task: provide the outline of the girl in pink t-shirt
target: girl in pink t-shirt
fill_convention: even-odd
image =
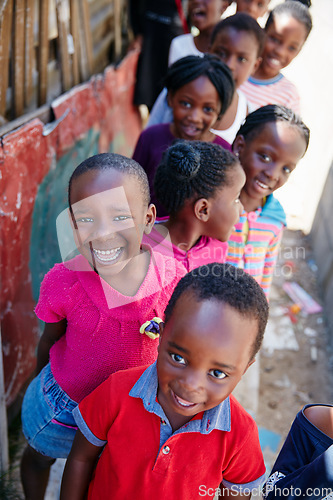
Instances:
[[[144,240],[163,254],[172,255],[184,265],[187,271],[214,262],[225,262],[228,248],[227,241],[235,225],[238,221],[243,208],[239,198],[241,190],[245,183],[245,175],[237,157],[217,144],[198,141],[181,141],[173,145],[166,151],[155,175],[154,186],[157,198],[171,216],[159,220],[150,234],[144,236]]]
[[[54,266],[46,275],[42,283],[36,314],[45,324],[44,332],[39,342],[37,356],[37,376],[28,387],[22,407],[22,420],[23,430],[28,442],[21,464],[22,480],[26,498],[43,499],[48,480],[49,469],[55,458],[67,457],[76,431],[72,411],[83,398],[93,390],[113,372],[154,362],[157,356],[158,341],[140,333],[140,327],[148,317],[161,315],[178,281],[185,273],[184,267],[173,258],[153,252],[150,247],[141,245],[143,234],[150,232],[155,221],[156,209],[150,202],[148,179],[141,166],[135,161],[116,154],[106,153],[88,158],[76,168],[69,182],[69,208],[67,214],[79,255],[66,262]]]

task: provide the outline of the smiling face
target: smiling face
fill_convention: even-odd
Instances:
[[[214,135],[210,132],[210,128],[215,124],[221,110],[221,102],[217,90],[207,76],[201,76],[168,95],[168,101],[173,113],[173,122],[170,127],[172,133],[175,137],[188,140],[192,140],[213,141]]]
[[[199,412],[208,410],[218,405],[229,396],[250,364],[251,350],[257,334],[258,328],[257,320],[243,316],[236,310],[227,304],[216,300],[206,300],[200,301],[189,291],[182,294],[177,302],[161,337],[157,362],[158,379],[159,383],[157,397],[173,428],[178,428]]]
[[[137,178],[132,175],[126,175],[122,172],[114,169],[107,170],[93,170],[86,172],[73,180],[70,195],[75,240],[79,251],[90,263],[106,281],[123,271],[131,272],[132,258],[140,254],[140,246],[144,230],[150,227],[154,220],[154,210],[150,204],[149,208],[144,201],[144,196],[139,194]]]
[[[196,27],[200,32],[210,29],[220,20],[222,14],[226,8],[225,5],[226,2],[222,0],[189,0],[188,8],[188,12],[191,25]]]
[[[262,62],[259,68],[255,74],[256,78],[271,79],[278,75],[281,70],[290,64],[300,51],[307,37],[307,32],[305,26],[287,13],[273,16],[273,21],[266,30],[266,41],[262,57]]]
[[[246,13],[255,19],[257,19],[263,16],[267,11],[270,0],[236,0],[237,6],[237,12],[241,12]]]
[[[220,189],[218,189],[213,197],[209,199],[209,218],[205,225],[204,231],[205,235],[220,241],[227,241],[229,238],[234,226],[238,221],[244,207],[240,201],[240,194],[245,182],[245,174],[240,164],[230,173],[228,173],[228,185]]]
[[[306,143],[298,128],[282,121],[265,123],[262,130],[252,138],[245,139],[241,135],[236,137],[233,147],[234,153],[239,153],[239,159],[246,175],[246,182],[240,197],[246,211],[251,211],[262,205],[262,199],[286,183],[290,174],[295,168],[298,162],[304,154],[306,149]]]
[[[220,58],[231,70],[237,88],[245,82],[253,72],[255,72],[260,63],[261,58],[258,58],[258,42],[256,38],[252,33],[244,31],[240,31],[232,27],[226,27],[217,34],[210,48],[210,53],[214,54]]]

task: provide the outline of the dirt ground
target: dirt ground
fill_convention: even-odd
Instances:
[[[281,286],[287,281],[295,281],[310,294],[316,301],[320,302],[320,296],[316,279],[316,265],[313,258],[310,239],[300,231],[287,231],[284,234],[271,292],[270,305],[270,324],[264,336],[268,335],[261,352],[260,367],[260,379],[258,412],[256,418],[258,425],[280,434],[284,438],[297,412],[307,403],[333,403],[333,352],[331,347],[333,343],[333,332],[328,332],[326,327],[324,313],[307,314],[301,311],[293,318],[295,323],[291,321],[286,311],[293,303]],[[289,348],[273,349],[270,343],[270,326],[284,339],[280,346],[289,345]],[[287,329],[287,336],[283,335]]]

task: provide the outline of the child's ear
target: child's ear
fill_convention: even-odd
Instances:
[[[151,231],[154,225],[156,218],[156,208],[154,204],[150,204],[147,211],[146,217],[146,221],[144,229],[144,233],[148,235]]]
[[[262,62],[262,57],[258,57],[254,65],[251,75],[252,75],[257,71],[259,67]]]
[[[239,135],[235,138],[232,149],[234,154],[238,157],[242,152],[245,147],[245,140],[243,136],[241,135]]]
[[[201,198],[195,202],[194,207],[193,206],[195,216],[199,221],[205,222],[209,219],[210,211],[210,205],[209,200],[205,199],[206,198]]]
[[[256,360],[256,358],[254,358],[250,360],[248,364],[243,373],[243,375],[245,374],[248,369]]]

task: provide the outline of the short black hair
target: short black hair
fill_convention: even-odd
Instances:
[[[309,8],[311,7],[311,0],[294,0],[292,1],[297,1],[303,4]],[[286,1],[288,0],[284,0]]]
[[[224,149],[220,145],[209,142],[197,141],[177,141],[166,150],[157,169],[154,180],[154,189],[156,196],[159,201],[170,215],[174,215],[182,209],[186,201],[213,197],[216,191],[220,188],[229,185],[230,181],[229,173],[239,165],[239,161],[234,154]]]
[[[258,326],[258,330],[256,338],[252,346],[250,359],[253,359],[261,346],[268,318],[269,308],[265,294],[255,279],[243,270],[228,264],[212,263],[195,269],[185,275],[178,283],[173,293],[165,310],[165,324],[169,321],[172,315],[175,305],[183,293],[189,292],[194,294],[198,301],[209,300],[213,299],[229,305],[236,310],[244,317],[257,320]]]
[[[246,142],[252,140],[261,133],[265,125],[265,124],[273,122],[283,121],[297,128],[300,134],[304,139],[306,144],[305,153],[308,147],[310,136],[310,131],[299,116],[290,109],[280,105],[271,104],[259,108],[248,115],[235,136],[242,135]]]
[[[302,2],[298,1],[290,0],[286,0],[285,2],[277,5],[270,13],[267,19],[265,26],[265,30],[267,31],[268,27],[274,22],[274,17],[280,15],[284,14],[288,14],[300,23],[304,25],[306,32],[306,40],[312,29],[312,18],[308,9]]]
[[[71,207],[70,197],[72,184],[74,180],[89,171],[96,170],[100,171],[114,169],[135,177],[138,181],[138,185],[143,196],[144,204],[145,202],[148,206],[150,202],[150,190],[147,176],[143,168],[134,160],[119,154],[113,153],[102,153],[89,157],[76,167],[70,178],[68,188],[68,199],[69,207]]]
[[[164,82],[165,86],[169,93],[173,94],[180,88],[201,76],[205,76],[209,79],[216,89],[219,95],[221,102],[221,110],[220,115],[221,117],[230,105],[235,91],[235,85],[232,74],[227,65],[220,60],[217,56],[210,54],[205,54],[203,57],[194,55],[189,55],[174,62],[168,69]]]
[[[238,13],[227,17],[216,24],[212,33],[211,38],[211,45],[213,44],[218,34],[225,29],[229,28],[233,28],[238,32],[245,32],[249,33],[253,35],[257,42],[258,46],[257,57],[261,56],[264,48],[266,35],[265,36],[265,32],[258,23],[258,22],[249,15],[245,13]]]

